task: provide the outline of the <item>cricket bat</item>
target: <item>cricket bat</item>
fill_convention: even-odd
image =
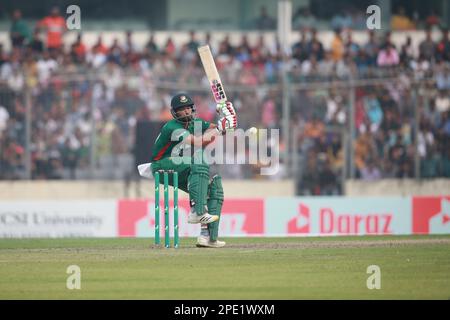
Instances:
[[[198,52],[207,77],[209,81],[214,98],[216,103],[223,103],[227,101],[227,98],[215,63],[210,49],[209,45],[206,45],[198,47]]]

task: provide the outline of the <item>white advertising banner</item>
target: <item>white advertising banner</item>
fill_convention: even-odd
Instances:
[[[94,201],[0,201],[0,238],[43,237],[115,237],[117,233],[117,222],[116,211],[117,201],[113,200],[98,200]]]
[[[327,235],[378,235],[401,234],[412,234],[411,197],[356,198],[336,197],[293,197],[291,198],[270,198],[266,200],[265,230],[266,234],[283,236],[288,235],[322,236]]]

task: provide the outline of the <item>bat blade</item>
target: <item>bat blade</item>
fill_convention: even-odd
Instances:
[[[222,103],[227,101],[227,99],[216,65],[210,49],[209,45],[207,45],[198,47],[198,52],[203,66],[207,77],[209,81],[213,95],[214,99],[217,103]]]

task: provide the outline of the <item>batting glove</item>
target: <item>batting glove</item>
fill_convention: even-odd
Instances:
[[[236,128],[237,126],[237,120],[235,115],[228,115],[230,116],[221,117],[217,122],[217,130],[222,133],[224,133],[228,130],[232,130]]]
[[[235,110],[232,103],[228,101],[226,102],[220,103],[216,105],[216,110],[219,115],[223,117],[231,115],[235,116],[236,114]]]

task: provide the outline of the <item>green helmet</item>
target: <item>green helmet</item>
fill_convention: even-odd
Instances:
[[[185,93],[180,93],[173,96],[173,97],[171,101],[171,113],[174,118],[175,119],[182,122],[187,122],[192,121],[195,117],[195,115],[196,111],[194,103],[190,96]],[[178,117],[176,113],[176,111],[180,108],[184,107],[186,106],[191,106],[192,108],[192,115],[187,117]]]

